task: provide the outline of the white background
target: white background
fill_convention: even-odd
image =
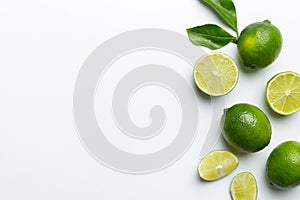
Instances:
[[[8,200],[27,199],[34,200],[45,199],[102,199],[109,200],[122,199],[129,200],[141,199],[145,200],[156,199],[230,199],[229,186],[232,177],[237,173],[243,171],[250,171],[256,176],[259,189],[258,199],[298,199],[300,195],[300,187],[287,191],[277,191],[270,188],[265,179],[265,162],[272,149],[282,141],[290,139],[300,140],[299,113],[289,117],[279,117],[269,110],[264,99],[264,88],[267,81],[278,72],[286,70],[300,71],[298,58],[299,32],[299,7],[297,2],[292,0],[280,1],[265,0],[235,1],[237,10],[239,29],[241,30],[250,23],[267,19],[280,28],[283,36],[283,48],[279,58],[268,68],[251,74],[241,70],[239,82],[235,90],[226,96],[226,105],[230,106],[235,103],[242,102],[252,103],[263,109],[270,118],[273,128],[273,135],[270,145],[261,152],[247,155],[239,155],[240,163],[238,169],[224,179],[210,183],[201,182],[197,175],[197,165],[200,159],[199,154],[203,140],[201,136],[197,137],[192,146],[180,160],[170,167],[157,173],[145,175],[132,175],[116,172],[100,164],[90,156],[81,144],[73,123],[72,99],[73,87],[81,65],[90,53],[100,44],[113,36],[126,31],[142,28],[163,28],[185,34],[185,28],[208,23],[216,23],[223,25],[222,21],[210,10],[197,0],[150,0],[114,0],[51,0],[30,0],[24,1],[18,0],[2,1],[0,5],[0,119],[0,199]],[[231,44],[221,50],[229,54],[238,62],[235,44]],[[216,148],[225,148],[222,139]],[[203,98],[198,99],[207,105]],[[208,105],[207,112],[211,111]],[[199,129],[208,128],[204,126]]]

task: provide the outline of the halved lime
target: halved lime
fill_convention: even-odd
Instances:
[[[194,67],[194,80],[199,89],[205,93],[212,96],[219,96],[224,95],[228,93],[236,86],[238,79],[238,70],[237,66],[233,60],[227,55],[223,53],[218,52],[214,52],[205,55],[200,58],[196,63]]]
[[[213,181],[221,178],[227,175],[233,171],[238,165],[238,159],[235,155],[228,151],[224,151],[218,150],[217,151],[213,151],[207,154],[201,161],[199,165],[198,170],[199,176],[203,179],[207,181]]]
[[[257,196],[257,185],[255,177],[249,172],[243,172],[238,174],[232,179],[232,181],[230,187],[230,193],[233,200],[256,200]]]
[[[266,95],[267,101],[271,108],[277,113],[283,115],[289,115],[294,113],[300,110],[300,75],[294,72],[290,71],[285,71],[287,72],[282,72],[276,75],[270,79],[267,85],[266,90]]]

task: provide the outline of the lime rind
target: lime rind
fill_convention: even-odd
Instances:
[[[232,58],[225,54],[220,52],[212,52],[205,55],[199,58],[194,67],[194,71],[193,72],[194,76],[194,80],[198,88],[203,92],[211,96],[220,96],[225,95],[232,91],[235,87],[238,81],[238,75],[239,77],[238,68]]]
[[[275,75],[268,81],[266,89],[266,97],[268,104],[274,112],[275,112],[281,115],[290,115],[295,113],[299,111],[300,109],[300,76],[298,73],[291,71],[284,71],[286,72],[282,72]]]

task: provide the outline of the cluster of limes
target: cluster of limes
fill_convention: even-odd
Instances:
[[[269,143],[272,135],[272,130],[270,121],[264,112],[256,106],[244,103],[241,103],[224,110],[224,114],[222,118],[223,131],[222,134],[224,139],[234,148],[240,151],[250,153],[259,151],[266,147]],[[282,44],[282,39],[279,30],[268,21],[265,21],[252,24],[245,28],[237,41],[240,59],[245,67],[256,69],[265,67],[272,63],[278,57]],[[214,52],[202,56],[196,63],[194,69],[194,80],[199,89],[205,93],[212,96],[219,96],[224,95],[233,90],[237,83],[239,75],[238,68],[234,61],[228,55],[218,52]],[[300,143],[296,141],[287,141],[277,146],[272,152],[267,160],[266,169],[267,176],[271,184],[279,188],[288,188],[296,186],[300,184]],[[268,81],[266,88],[266,99],[270,107],[277,113],[283,115],[290,115],[300,110],[300,75],[294,72],[286,71],[276,75]],[[237,157],[228,151],[212,151],[202,159],[199,165],[198,171],[201,178],[208,181],[216,180],[227,175],[237,168],[239,162]],[[231,182],[230,191],[233,199],[257,199],[257,185],[254,176],[249,172],[244,172],[235,176]]]

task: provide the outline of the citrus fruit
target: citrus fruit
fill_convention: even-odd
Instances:
[[[233,154],[228,151],[223,151],[217,150],[219,151],[213,151],[206,155],[201,161],[199,165],[198,170],[199,176],[203,179],[207,181],[211,181],[219,179],[227,175],[233,171],[238,165],[238,158]]]
[[[286,141],[277,146],[271,153],[268,158],[267,162],[266,167],[267,176],[271,184],[278,188],[284,189],[294,187],[300,184],[300,143],[296,141]]]
[[[233,200],[255,200],[257,197],[257,190],[258,192],[256,180],[254,176],[249,172],[243,172],[238,174],[232,179],[232,181],[230,187],[230,193]]]
[[[194,79],[196,84],[200,90],[209,95],[214,96],[219,96],[224,95],[230,92],[234,88],[237,83],[238,77],[238,70],[237,66],[233,60],[227,55],[219,52],[215,52],[204,55],[200,58],[196,63],[194,67]]]
[[[288,71],[286,72],[282,72],[276,75],[272,78],[269,81],[266,88],[266,95],[267,101],[271,108],[277,113],[283,115],[289,115],[294,113],[300,110],[300,75],[294,72]]]
[[[261,150],[270,143],[271,136],[271,125],[269,120],[262,110],[255,106],[250,104],[241,103],[233,105],[232,108],[224,109],[223,122],[223,129],[222,134],[224,138],[231,146],[240,151],[245,152],[256,152]]]
[[[258,22],[251,24],[244,29],[241,33],[237,43],[238,50],[240,58],[245,67],[253,69],[258,69],[263,68],[267,66],[273,62],[278,56],[281,50],[282,44],[282,37],[280,31],[267,20],[262,22]]]

